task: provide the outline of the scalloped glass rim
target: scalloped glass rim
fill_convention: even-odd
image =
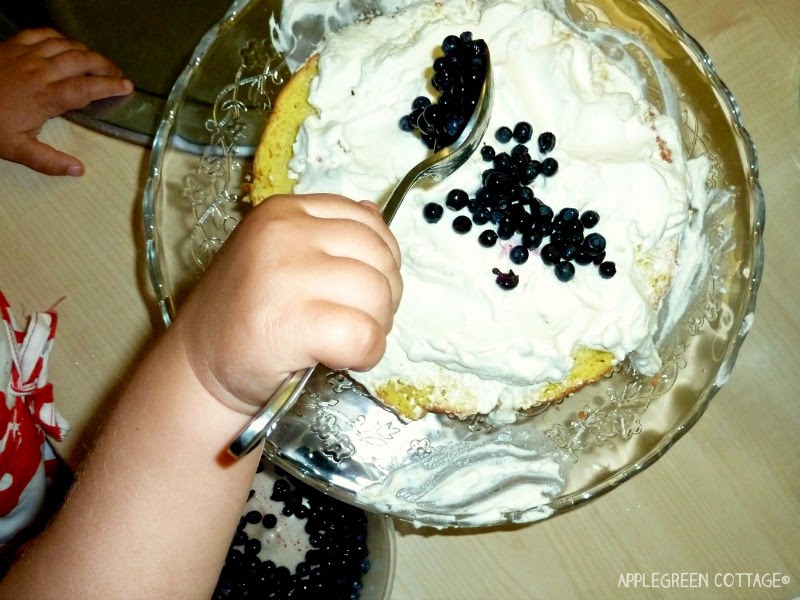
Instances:
[[[611,4],[620,9],[644,10],[669,37],[678,44],[702,75],[727,120],[735,147],[726,150],[735,153],[742,168],[745,188],[739,191],[747,196],[748,230],[741,232],[745,238],[737,241],[736,253],[741,256],[743,285],[732,320],[733,337],[727,340],[726,350],[715,375],[698,395],[691,409],[686,412],[680,422],[632,464],[611,474],[599,483],[565,495],[532,510],[546,508],[557,514],[573,508],[616,487],[655,462],[698,421],[716,393],[727,380],[742,344],[751,326],[764,263],[763,234],[765,211],[763,193],[759,183],[758,162],[753,143],[743,124],[738,104],[718,75],[710,58],[700,44],[685,31],[671,12],[657,0],[628,0]],[[222,32],[232,24],[251,0],[236,0],[226,16],[203,37],[188,65],[177,81],[168,99],[164,117],[155,138],[150,164],[150,172],[143,197],[143,215],[145,231],[145,253],[148,271],[162,317],[166,325],[170,324],[175,313],[176,299],[169,280],[165,277],[164,252],[157,222],[157,208],[166,152],[174,132],[176,117],[196,68]],[[294,466],[273,452],[273,458],[291,471]],[[331,493],[347,501],[354,499],[331,488]],[[574,0],[575,5],[589,4],[578,0]]]

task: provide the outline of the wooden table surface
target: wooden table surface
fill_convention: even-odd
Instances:
[[[614,491],[578,509],[532,526],[479,531],[421,532],[405,524],[397,524],[397,566],[393,598],[761,598],[791,599],[800,597],[800,407],[797,384],[800,361],[800,286],[797,275],[800,192],[800,9],[799,0],[667,0],[679,20],[710,54],[721,76],[738,100],[745,124],[756,142],[767,208],[766,265],[754,323],[730,378],[699,423],[653,466]],[[0,163],[0,286],[18,316],[49,307],[59,299],[60,322],[49,370],[59,408],[75,428],[58,451],[74,466],[85,452],[103,414],[160,323],[144,268],[140,204],[150,156],[146,149],[103,136],[60,119],[47,123],[41,139],[83,158],[88,170],[83,179],[49,178],[12,163]]]

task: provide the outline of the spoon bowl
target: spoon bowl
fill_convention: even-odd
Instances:
[[[413,167],[397,185],[389,197],[382,211],[383,218],[387,225],[391,223],[408,191],[419,182],[425,179],[443,180],[464,164],[480,145],[489,124],[494,95],[493,81],[490,54],[486,49],[486,71],[475,109],[460,135],[452,144],[444,147]]]

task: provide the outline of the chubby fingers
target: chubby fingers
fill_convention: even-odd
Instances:
[[[350,269],[369,282],[371,292],[376,295],[385,291],[391,301],[390,307],[392,315],[398,308],[403,288],[399,267],[399,256],[383,235],[362,222],[346,219],[328,220],[336,235],[321,236],[317,243],[317,247],[325,256],[333,271]],[[348,295],[344,280],[341,284],[335,279],[329,282],[329,293],[338,292],[337,296],[344,302]],[[387,333],[391,326],[390,321],[386,327]],[[352,289],[349,296],[353,298]]]
[[[374,206],[331,195],[311,195],[290,197],[273,197],[264,204],[272,206],[261,213],[266,222],[299,213],[292,228],[287,228],[284,246],[302,238],[302,265],[283,271],[280,284],[284,291],[296,290],[300,317],[289,328],[303,343],[306,355],[315,362],[320,362],[334,368],[366,369],[374,366],[383,354],[388,333],[401,298],[403,286],[400,274],[400,254],[397,242]]]
[[[347,305],[319,300],[312,304],[307,317],[301,325],[305,329],[299,334],[310,339],[313,345],[309,350],[314,361],[333,369],[351,369],[357,371],[367,370],[375,366],[381,359],[386,349],[386,333],[379,324],[366,313]]]
[[[29,29],[24,29],[11,37],[8,41],[17,44],[27,46],[31,46],[50,39],[65,39],[65,36],[59,32],[51,28],[33,28]]]
[[[56,149],[36,139],[35,134],[17,134],[17,142],[12,153],[7,158],[12,161],[25,165],[43,174],[57,176],[66,175],[78,177],[84,174],[84,166],[77,158]]]
[[[298,279],[297,284],[309,289],[317,297],[327,297],[333,301],[357,305],[375,315],[388,314],[388,318],[379,319],[388,333],[391,326],[391,317],[398,307],[402,293],[402,280],[400,276],[400,252],[396,240],[373,205],[366,205],[338,196],[323,194],[314,195],[278,196],[266,202],[266,208],[257,211],[266,227],[272,226],[284,216],[299,212],[301,217],[294,221],[293,229],[286,229],[279,234],[286,238],[284,244],[295,244],[297,238],[302,238],[305,262],[302,269],[290,274],[289,279]],[[374,302],[389,300],[387,307],[377,307]]]
[[[83,48],[66,48],[50,57],[51,64],[50,69],[52,79],[66,79],[83,75],[91,75],[105,77],[120,77],[122,73],[114,63],[99,53]]]
[[[49,100],[45,108],[52,117],[58,116],[68,111],[82,108],[92,102],[99,99],[129,95],[133,90],[133,84],[128,80],[110,76],[95,76],[83,75],[61,80],[50,84],[50,91]]]
[[[368,201],[357,202],[341,196],[330,194],[295,195],[295,201],[299,202],[305,211],[309,214],[320,218],[335,219],[349,219],[362,223],[370,228],[380,236],[392,253],[399,268],[401,261],[400,250],[396,240],[384,222],[376,205]]]
[[[42,58],[51,58],[69,51],[75,51],[90,52],[89,48],[81,42],[63,37],[50,37],[29,46],[29,51],[35,55]]]

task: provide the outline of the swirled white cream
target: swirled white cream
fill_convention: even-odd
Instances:
[[[326,39],[319,49],[319,71],[308,98],[319,114],[306,119],[295,144],[290,170],[297,178],[296,193],[331,192],[382,203],[402,176],[429,153],[417,137],[400,130],[397,123],[417,95],[434,95],[427,82],[434,53],[446,35],[469,30],[489,45],[494,72],[495,102],[486,142],[505,151],[492,135],[498,127],[528,120],[534,127],[534,139],[528,146],[536,153],[535,136],[544,131],[554,132],[559,170],[552,178],[538,177],[531,186],[538,198],[558,212],[563,206],[599,212],[597,231],[607,239],[607,259],[616,262],[617,276],[603,280],[593,267],[577,266],[575,278],[563,284],[535,253],[522,265],[513,265],[507,255],[519,236],[487,250],[476,242],[481,226],[462,236],[451,229],[452,210],[436,225],[422,219],[422,206],[431,201],[443,204],[447,191],[459,187],[473,194],[487,165],[477,152],[467,164],[442,183],[411,190],[391,226],[402,248],[405,290],[384,358],[371,372],[357,376],[369,389],[395,378],[422,386],[432,381],[448,389],[448,400],[508,420],[531,390],[563,379],[573,366],[573,354],[579,346],[610,351],[618,362],[630,355],[643,373],[655,373],[661,364],[654,344],[661,298],[652,288],[651,279],[674,270],[674,252],[691,215],[692,204],[704,205],[705,158],[690,164],[683,155],[677,124],[645,102],[642,85],[535,2],[452,0],[414,4],[396,13],[353,25]],[[519,274],[519,287],[509,291],[499,288],[492,273],[494,268]]]
[[[420,511],[425,514],[426,524],[437,526],[478,526],[507,521],[518,523],[536,521],[550,516],[554,511],[547,504],[565,488],[560,464],[564,458],[541,431],[529,427],[522,430],[506,430],[493,438],[485,436],[481,442],[474,440],[438,445],[430,454],[406,462],[393,470],[379,483],[368,486],[358,493],[357,500],[382,512],[413,520]]]

